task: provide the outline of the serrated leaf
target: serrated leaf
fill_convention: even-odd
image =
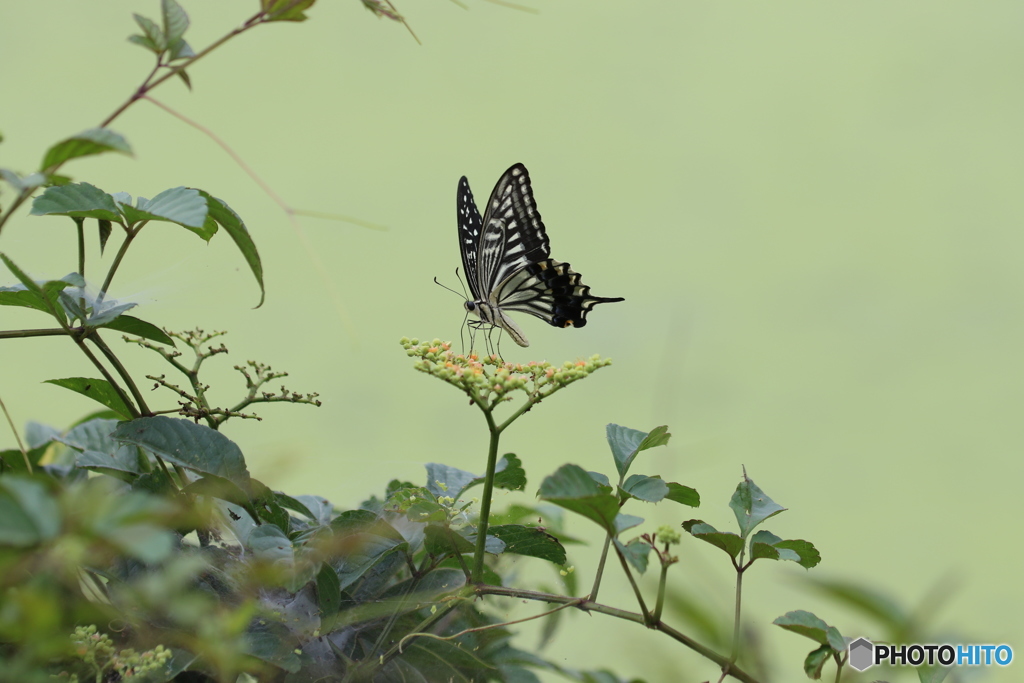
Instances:
[[[437,497],[446,496],[458,499],[464,490],[473,482],[483,479],[477,475],[467,471],[437,463],[428,463],[426,467],[427,471],[427,489]]]
[[[700,497],[698,492],[693,488],[673,482],[668,482],[669,493],[666,495],[666,499],[682,504],[694,507],[699,507],[700,503]]]
[[[695,537],[711,544],[725,551],[735,560],[743,549],[744,541],[740,536],[730,532],[719,532],[712,526],[700,520],[689,520],[682,525],[685,530]]]
[[[152,40],[144,35],[133,34],[128,37],[128,41],[156,54],[160,54],[161,50]]]
[[[120,315],[114,319],[97,327],[114,330],[144,338],[174,347],[175,345],[174,340],[161,329],[150,323],[128,315]]]
[[[621,477],[625,476],[637,454],[642,451],[653,447],[667,444],[671,435],[667,431],[667,426],[660,426],[647,433],[610,423],[606,428],[607,439],[612,451],[616,466]]]
[[[103,379],[99,379],[79,377],[52,379],[44,382],[65,388],[88,397],[111,409],[127,420],[132,418],[131,411],[109,382]]]
[[[46,151],[41,167],[43,171],[57,166],[71,159],[80,157],[100,154],[106,152],[116,152],[132,156],[132,149],[123,136],[111,130],[104,128],[95,128],[86,130],[55,144]]]
[[[241,451],[237,445],[219,432],[205,426],[196,424],[188,420],[158,416],[140,418],[118,425],[112,436],[119,441],[136,445],[151,451],[170,461],[196,472],[215,475],[230,480],[246,491],[251,480]]]
[[[94,218],[120,222],[122,217],[113,196],[88,183],[71,183],[66,185],[51,187],[34,199],[30,215],[61,215],[82,218]]]
[[[151,199],[137,198],[135,207],[122,202],[121,211],[129,225],[134,225],[144,221],[161,221],[174,223],[186,228],[208,242],[213,233],[205,226],[208,211],[207,200],[196,190],[183,187],[176,187],[161,192]]]
[[[812,613],[804,610],[793,610],[775,619],[772,623],[792,632],[797,633],[824,645],[830,645],[830,635],[833,640],[838,639],[837,643],[843,643],[839,650],[845,649],[845,644],[839,632]],[[830,634],[830,629],[835,631]]]
[[[200,194],[207,200],[209,215],[230,235],[249,266],[257,281],[261,292],[261,297],[256,309],[263,304],[265,294],[262,265],[258,252],[243,221],[224,201],[212,196],[204,191],[200,190]]]
[[[639,573],[643,574],[647,571],[651,546],[640,539],[633,539],[629,543],[624,544],[616,538],[613,541],[617,549],[624,556],[628,563],[636,569]]]
[[[744,475],[744,479],[739,484],[730,501],[729,506],[733,510],[740,528],[740,535],[745,538],[758,525],[767,519],[786,510],[771,499],[750,479]]]
[[[629,496],[647,502],[657,503],[666,497],[669,492],[669,486],[659,477],[653,477],[645,475],[633,474],[628,477],[623,483],[622,490]]]
[[[166,49],[167,45],[166,39],[160,27],[153,21],[139,14],[133,14],[133,17],[137,24],[142,30],[145,37],[155,48],[155,52],[161,52]]]
[[[617,532],[615,522],[619,507],[617,496],[610,493],[610,487],[604,487],[599,484],[581,467],[566,463],[553,474],[545,478],[541,484],[539,494],[541,498],[572,511],[596,522],[610,534],[614,536]]]
[[[514,453],[508,453],[503,456],[501,460],[497,463],[494,486],[503,490],[520,491],[525,489],[527,482],[526,474],[519,458]]]
[[[304,12],[312,6],[316,0],[261,0],[261,6],[267,17],[267,21],[290,21],[297,22],[304,21],[308,18]]]
[[[555,537],[538,528],[522,525],[510,524],[508,525],[497,525],[489,527],[488,532],[505,543],[505,552],[534,557],[546,560],[560,566],[566,564],[566,555],[564,547]]]
[[[163,23],[163,32],[166,38],[168,44],[172,44],[181,39],[189,26],[189,19],[186,13],[175,0],[161,0],[161,7]]]

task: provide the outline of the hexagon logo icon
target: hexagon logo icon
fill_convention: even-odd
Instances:
[[[873,655],[874,647],[872,642],[862,637],[851,642],[848,647],[849,653],[848,661],[851,667],[860,672],[864,671],[873,665]]]

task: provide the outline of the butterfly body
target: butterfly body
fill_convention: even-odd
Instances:
[[[624,299],[591,296],[589,287],[582,284],[581,277],[568,264],[551,259],[549,240],[535,202],[527,170],[522,164],[515,164],[502,175],[491,194],[482,218],[476,206],[466,178],[461,178],[458,190],[458,214],[460,249],[463,265],[473,298],[465,302],[465,309],[478,318],[471,325],[478,327],[498,327],[507,332],[518,345],[526,347],[529,343],[522,331],[508,315],[508,310],[529,313],[556,327],[586,326],[586,314],[598,303],[618,302]]]

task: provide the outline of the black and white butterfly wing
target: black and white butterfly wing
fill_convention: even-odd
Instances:
[[[502,175],[491,194],[486,207],[483,220],[484,229],[479,245],[481,294],[488,295],[501,283],[529,264],[549,258],[550,254],[549,241],[534,198],[529,175],[525,167],[520,163],[512,166]]]
[[[463,263],[475,301],[466,305],[485,322],[505,329],[519,346],[529,346],[525,335],[503,311],[514,310],[531,314],[557,327],[585,326],[587,313],[597,304],[624,300],[589,296],[590,290],[568,264],[551,259],[549,241],[534,198],[528,172],[523,164],[515,164],[504,173],[493,190],[481,219],[465,177],[460,180],[458,198],[460,246]]]
[[[624,301],[621,297],[610,298],[590,296],[590,287],[582,283],[580,274],[572,270],[569,264],[550,259],[530,264],[499,285],[492,295],[496,307],[503,311],[519,311],[533,315],[556,327],[582,327],[586,325],[586,316],[597,304]]]
[[[478,271],[478,258],[482,228],[482,220],[470,189],[467,177],[463,176],[460,180],[458,188],[457,205],[457,212],[460,250],[464,271],[472,294],[475,299],[485,298],[486,293],[480,290]]]

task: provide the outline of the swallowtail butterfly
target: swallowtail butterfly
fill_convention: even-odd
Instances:
[[[623,298],[607,298],[591,296],[589,287],[581,283],[581,275],[572,270],[570,265],[550,258],[549,240],[535,202],[527,169],[520,163],[512,166],[500,178],[490,196],[482,219],[475,203],[466,176],[459,180],[457,202],[460,251],[472,298],[464,303],[466,310],[480,319],[470,324],[479,327],[500,327],[519,345],[525,347],[530,344],[522,331],[508,315],[507,311],[519,311],[533,315],[556,327],[585,327],[587,314],[596,304],[623,301]]]

